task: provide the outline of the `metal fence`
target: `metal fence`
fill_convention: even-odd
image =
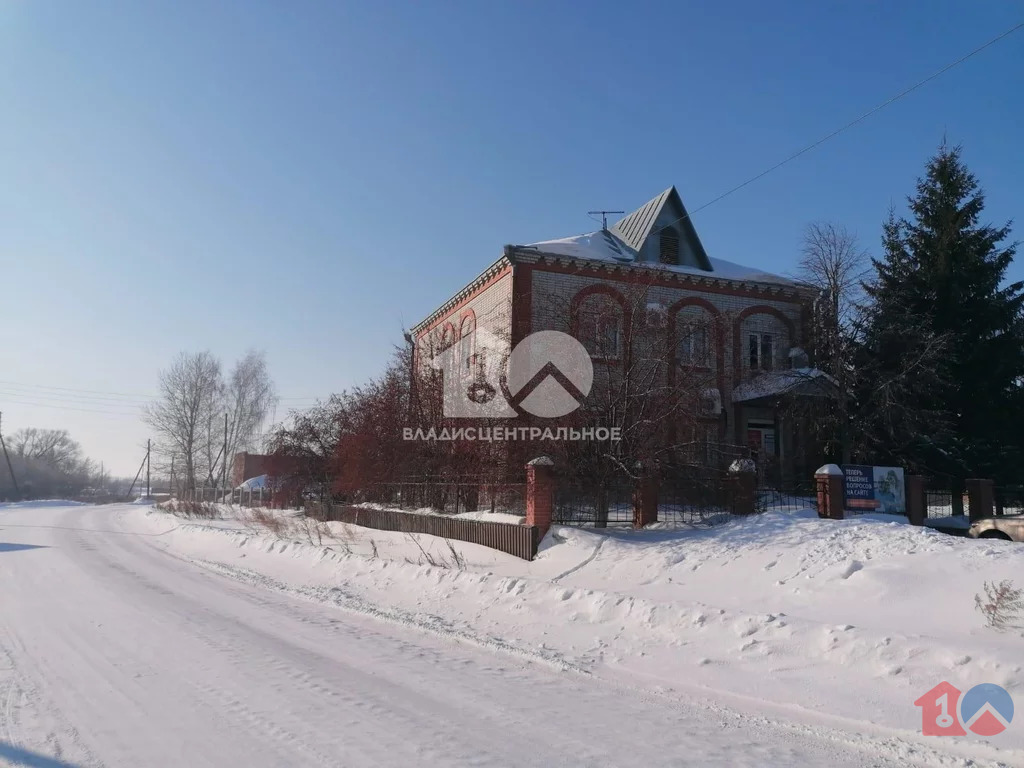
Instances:
[[[770,510],[795,511],[801,509],[805,509],[817,511],[818,506],[816,489],[809,485],[797,486],[783,488],[777,487],[767,487],[763,486],[758,488],[758,503],[760,510]]]
[[[203,487],[195,489],[182,491],[178,496],[181,500],[191,502],[205,502],[234,504],[250,507],[258,507],[271,503],[273,495],[271,491],[262,488],[254,489],[244,489],[212,488]]]
[[[954,490],[954,487],[941,480],[929,480],[925,492],[926,517],[930,519],[970,515],[970,502],[966,492]]]
[[[713,525],[725,522],[743,506],[738,503],[739,480],[734,474],[712,471],[686,472],[668,467],[655,482],[659,523],[682,525]],[[553,523],[585,527],[633,526],[634,521],[634,497],[638,487],[638,479],[626,477],[589,479],[562,476],[556,478]],[[789,496],[780,491],[757,489],[753,499],[753,513],[763,512],[771,505],[785,505],[814,508],[814,498]],[[749,497],[744,513],[750,509]]]
[[[627,478],[619,478],[599,480],[560,477],[556,479],[553,517],[553,522],[558,524],[588,527],[599,527],[632,525],[634,512],[633,504],[634,480]]]
[[[727,521],[735,509],[735,478],[721,474],[702,476],[691,474],[669,474],[661,479],[658,492],[658,518],[660,522],[694,525],[711,525]]]
[[[996,486],[994,489],[994,511],[997,516],[1021,514],[1024,513],[1024,486]]]
[[[533,526],[470,520],[442,515],[422,514],[344,505],[323,504],[318,502],[306,502],[305,515],[320,521],[338,521],[358,526],[380,530],[425,534],[482,545],[527,560],[532,560],[536,553],[540,537],[538,528]]]

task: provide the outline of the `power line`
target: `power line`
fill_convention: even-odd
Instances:
[[[0,386],[0,396],[8,396],[87,405],[101,407],[121,407],[125,408],[140,407],[156,401],[139,401],[91,399],[83,396],[64,394],[57,394],[45,391],[38,391],[19,390]]]
[[[652,233],[658,232],[667,227],[689,218],[712,205],[740,190],[819,146],[858,124],[877,112],[902,98],[1005,38],[1024,27],[1024,22],[1021,22],[963,56],[869,110],[860,116],[814,142],[808,145],[754,176],[721,194],[694,210],[653,230]]]
[[[130,395],[126,393],[108,392],[97,390],[80,389],[47,385],[29,384],[0,380],[0,390],[22,397],[43,397],[54,400],[80,401],[90,404],[97,400],[96,405],[142,405],[158,402],[161,398],[157,395]],[[325,398],[314,396],[289,396],[277,398],[282,401],[305,403],[315,402]]]
[[[133,394],[107,391],[64,387],[50,385],[30,384],[4,380],[0,380],[0,384],[21,387],[27,387],[40,389],[53,390],[101,395],[111,395],[139,399],[151,399],[156,396],[151,394],[131,393]]]
[[[12,403],[16,406],[25,406],[33,408],[51,408],[60,411],[76,411],[87,414],[102,414],[105,416],[119,416],[130,419],[139,417],[137,413],[132,414],[121,411],[98,411],[94,409],[82,408],[74,408],[70,406],[54,406],[54,404],[49,402],[28,402],[24,400],[13,400],[8,397],[4,397],[2,401]]]

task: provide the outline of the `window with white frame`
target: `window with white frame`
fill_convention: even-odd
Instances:
[[[775,334],[767,332],[749,332],[748,337],[748,364],[751,371],[774,371],[775,339]]]

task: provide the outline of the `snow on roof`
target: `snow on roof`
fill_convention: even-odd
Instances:
[[[246,480],[234,490],[257,490],[261,488],[267,488],[267,475],[265,474]]]
[[[765,397],[782,395],[798,387],[803,384],[813,382],[819,385],[820,394],[825,395],[836,385],[835,380],[824,371],[814,368],[796,368],[789,370],[764,373],[742,383],[733,390],[732,397],[732,402],[742,402],[759,399]]]
[[[638,262],[638,254],[608,230],[601,230],[568,238],[536,242],[525,246],[545,253],[582,259],[634,264],[640,266],[663,269],[678,273],[689,274],[741,281],[795,285],[795,281],[750,267],[721,259],[710,258],[711,271],[688,266]]]

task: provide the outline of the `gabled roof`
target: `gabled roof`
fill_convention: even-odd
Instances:
[[[659,214],[673,193],[678,200],[678,194],[673,186],[663,192],[614,224],[610,230],[635,251],[639,251],[649,235]],[[681,199],[679,203],[681,207]]]
[[[671,225],[680,227],[683,236],[690,244],[701,268],[710,271],[711,267],[707,254],[677,191],[673,185],[613,225],[610,231],[635,251],[640,251],[647,240],[656,230],[656,223],[663,210],[668,207],[671,215],[678,211],[678,215],[672,215]]]

